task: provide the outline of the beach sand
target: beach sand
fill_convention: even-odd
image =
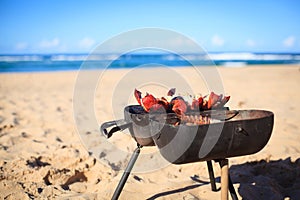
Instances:
[[[95,158],[93,153],[88,152],[78,134],[76,118],[84,117],[84,113],[80,116],[74,116],[73,106],[74,100],[73,94],[77,76],[77,72],[50,72],[48,73],[16,73],[0,74],[0,199],[51,199],[55,198],[64,199],[110,199],[122,174],[123,165],[118,166],[122,171],[115,171],[108,165]],[[300,66],[294,65],[278,66],[255,66],[239,68],[218,68],[226,94],[232,96],[227,105],[232,109],[263,109],[272,111],[275,115],[274,129],[271,138],[263,150],[255,154],[229,159],[231,177],[239,197],[245,199],[300,199],[300,193],[300,103]],[[160,169],[149,172],[131,174],[121,194],[120,199],[220,199],[220,192],[211,192],[208,174],[205,161],[183,165],[168,165]],[[96,95],[95,112],[99,120],[114,120],[114,115],[109,108],[113,95],[110,89],[97,88],[103,93]],[[131,152],[135,146],[134,140],[125,134],[118,134],[111,139],[117,144]],[[176,72],[188,76],[193,88],[202,92],[206,92],[202,85],[198,84],[191,68],[176,68]],[[107,84],[114,84],[130,70],[108,70],[107,78],[103,81]],[[96,146],[98,142],[93,139],[93,135],[101,135],[94,126],[83,141],[94,142]],[[220,186],[220,170],[218,164],[213,162],[218,189]],[[144,69],[154,73],[163,80],[165,75],[157,69]],[[141,151],[157,151],[155,147],[144,147]],[[127,102],[116,105],[121,112]],[[143,166],[143,162],[138,159],[137,166]]]

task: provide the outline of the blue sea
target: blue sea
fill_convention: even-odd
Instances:
[[[117,57],[117,54],[102,54],[90,56],[86,54],[36,54],[14,55],[0,55],[0,73],[15,72],[33,72],[58,71],[79,70],[83,63],[85,63],[85,69],[103,69],[107,67],[111,69],[124,68],[133,68],[138,66],[161,65],[177,67],[184,66],[191,66],[191,62],[194,65],[201,66],[214,65],[228,67],[243,67],[251,65],[284,64],[300,64],[300,53],[257,53],[233,52],[231,53],[219,53],[197,54],[188,54],[180,55],[168,53],[160,54],[127,54]]]

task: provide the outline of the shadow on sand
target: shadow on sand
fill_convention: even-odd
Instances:
[[[286,158],[288,159],[282,160],[283,159],[268,162],[264,160],[252,162],[248,162],[243,164],[235,165],[230,166],[230,175],[232,179],[233,183],[239,183],[240,185],[237,192],[244,199],[273,199],[271,200],[282,199],[288,197],[291,199],[300,199],[300,157],[293,163],[290,158]]]
[[[173,194],[182,192],[193,189],[199,187],[203,185],[210,184],[210,182],[200,180],[199,177],[194,175],[193,177],[189,177],[194,181],[198,183],[199,184],[195,184],[191,185],[181,188],[167,191],[156,194],[146,199],[149,200],[154,200],[161,197]]]
[[[230,168],[230,175],[232,180],[234,184],[239,183],[240,185],[237,192],[243,199],[260,200],[269,199],[276,200],[280,200],[286,198],[291,200],[296,199],[300,199],[300,157],[293,163],[290,158],[286,158],[288,159],[282,160],[283,159],[268,162],[264,160],[244,163],[245,164],[233,165]],[[201,180],[196,176],[191,177],[191,179],[198,183],[181,188],[163,192],[154,195],[147,200],[152,200],[173,194],[182,192],[196,188],[211,183]],[[216,182],[220,182],[220,177],[216,177]]]

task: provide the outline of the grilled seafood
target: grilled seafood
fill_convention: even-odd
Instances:
[[[193,98],[192,102],[190,103],[183,98],[182,96],[178,96],[173,97],[175,93],[177,89],[173,88],[168,91],[167,96],[174,98],[169,101],[165,97],[157,98],[152,95],[148,93],[143,97],[141,92],[135,88],[134,95],[138,103],[143,107],[146,112],[163,110],[167,112],[167,113],[172,112],[176,113],[177,116],[182,119],[185,119],[185,113],[189,111],[201,111],[221,108],[230,100],[230,96],[217,95],[213,92],[203,97],[201,96],[197,98]]]

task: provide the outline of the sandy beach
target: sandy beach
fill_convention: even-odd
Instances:
[[[95,128],[91,129],[83,140],[78,133],[78,125],[76,119],[84,116],[74,116],[73,106],[74,100],[74,90],[78,73],[72,71],[66,72],[31,73],[14,73],[0,74],[0,199],[110,199],[122,175],[123,163],[119,166],[120,170],[116,171],[95,157],[93,153],[89,153],[82,141],[87,141],[97,144],[92,135],[100,136],[100,132]],[[230,94],[231,98],[227,105],[232,109],[262,109],[274,112],[275,118],[273,133],[268,143],[263,150],[255,154],[229,159],[230,173],[237,193],[240,199],[300,199],[300,193],[300,103],[300,65],[276,65],[270,66],[228,67],[218,68],[226,95]],[[119,199],[220,199],[220,191],[216,192],[211,191],[208,174],[205,161],[182,165],[167,165],[163,168],[151,171],[131,174]],[[110,107],[113,95],[110,89],[96,88],[105,92],[106,99],[101,92],[96,95],[95,112],[99,120],[112,120],[116,117],[121,117],[123,108],[127,102],[122,102],[115,107],[122,111],[118,114],[111,113]],[[202,85],[198,84],[192,69],[183,67],[174,71],[189,77],[192,87],[201,92],[207,92]],[[119,134],[113,141],[131,153],[135,146],[134,140],[126,135]],[[107,71],[107,78],[103,81],[107,85],[114,84],[130,70],[123,69]],[[213,163],[218,189],[220,186],[220,171],[218,163]],[[152,72],[156,70],[158,78],[164,78],[158,69],[144,69]],[[158,151],[155,147],[143,147],[142,151]],[[142,160],[137,160],[137,166],[142,166]],[[126,101],[132,101],[132,97],[127,97]]]

